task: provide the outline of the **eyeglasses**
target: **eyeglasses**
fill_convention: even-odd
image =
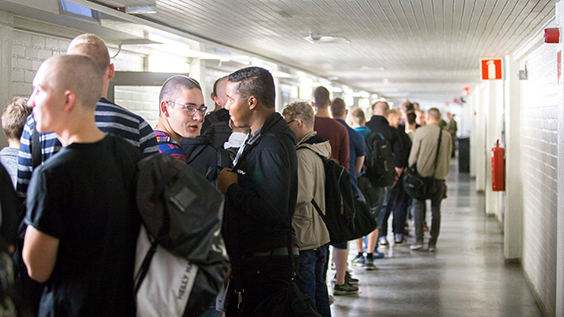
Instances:
[[[297,120],[298,119],[293,119],[291,120],[286,122],[287,124],[288,125],[293,122]]]
[[[198,107],[185,104],[181,104],[170,101],[165,101],[168,103],[169,103],[180,106],[186,110],[187,114],[191,116],[196,114],[197,110],[203,116],[204,116],[207,110],[207,107],[203,106],[198,108]]]

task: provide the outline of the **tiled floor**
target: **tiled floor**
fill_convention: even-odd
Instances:
[[[336,297],[331,309],[334,316],[542,316],[527,285],[519,266],[504,266],[503,251],[503,236],[496,220],[485,216],[483,210],[483,196],[476,194],[473,183],[466,174],[458,174],[452,164],[450,176],[447,183],[449,187],[448,198],[442,202],[442,226],[436,252],[420,251],[410,251],[409,244],[379,249],[386,253],[386,259],[375,260],[378,270],[366,271],[362,268],[352,267],[353,276],[360,279],[360,293],[354,296]],[[350,260],[357,254],[355,243],[350,243]],[[329,271],[328,280],[332,279],[335,271]],[[428,206],[428,223],[430,223],[430,210]],[[393,241],[391,232],[387,239]],[[410,236],[408,242],[414,239]]]

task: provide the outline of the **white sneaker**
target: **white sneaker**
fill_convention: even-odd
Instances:
[[[423,248],[423,243],[424,242],[418,241],[416,242],[412,245],[410,247],[411,250],[419,250]]]

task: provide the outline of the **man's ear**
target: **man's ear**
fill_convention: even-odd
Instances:
[[[64,111],[69,112],[75,107],[76,101],[76,94],[73,92],[69,90],[68,90],[63,93],[64,95],[64,103],[65,103],[64,107]]]
[[[115,67],[113,63],[110,63],[110,64],[107,71],[107,76],[108,80],[110,80],[114,77],[115,73]]]
[[[160,113],[163,114],[168,117],[169,115],[167,104],[167,102],[166,101],[162,101],[160,104]]]
[[[299,129],[302,129],[304,125],[304,123],[301,119],[297,118],[296,120],[296,124]]]
[[[254,110],[257,106],[258,105],[258,101],[256,97],[255,96],[251,96],[247,98],[247,100],[249,107],[250,110]]]

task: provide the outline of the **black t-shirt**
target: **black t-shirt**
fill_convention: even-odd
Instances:
[[[26,224],[60,240],[56,263],[50,280],[42,296],[40,310],[40,316],[135,316],[135,307],[133,293],[134,259],[137,236],[141,225],[135,197],[137,163],[141,156],[139,150],[119,138],[108,135],[98,143],[74,143],[64,148],[34,172],[28,191]]]
[[[18,199],[12,182],[10,176],[2,164],[0,164],[0,212],[1,216],[0,233],[0,251],[5,251],[9,247],[7,246],[15,244],[17,235],[18,219],[19,218],[18,211]]]

